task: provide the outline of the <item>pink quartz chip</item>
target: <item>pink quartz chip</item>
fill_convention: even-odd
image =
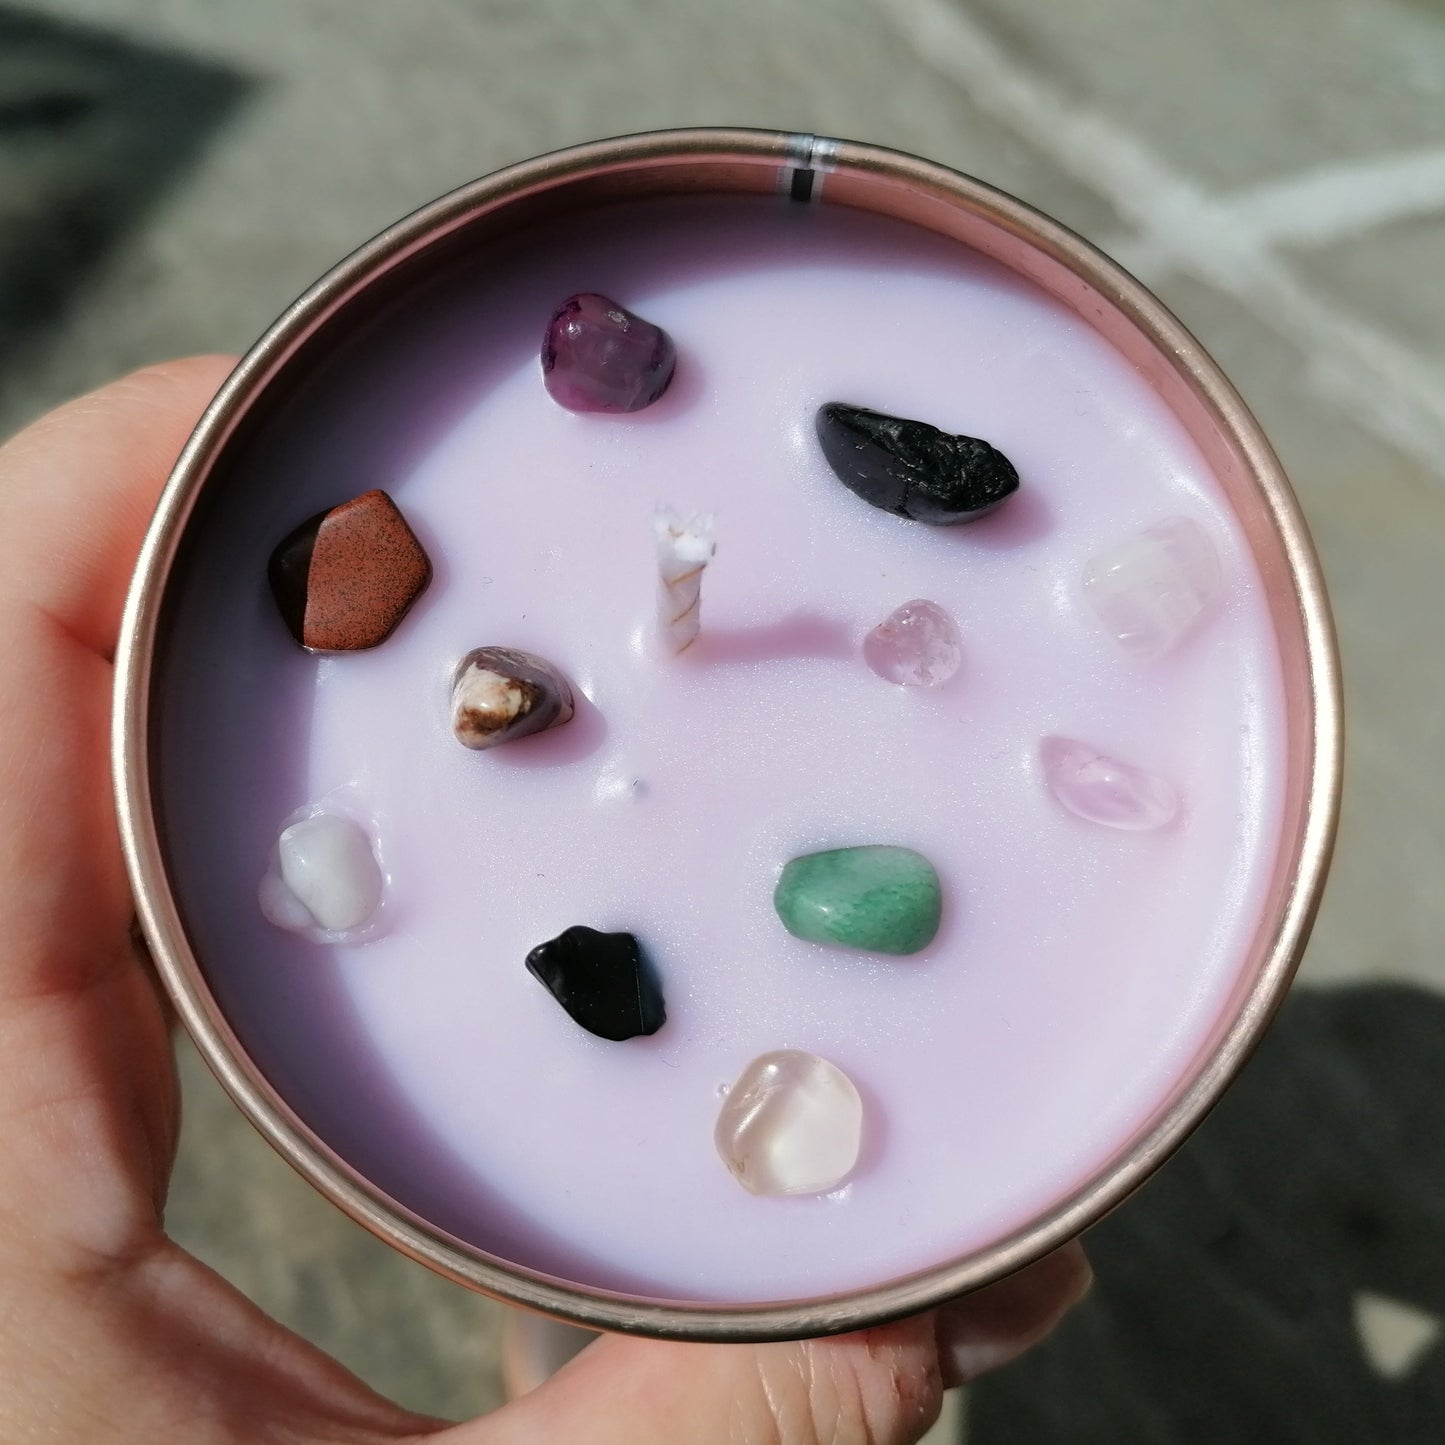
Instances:
[[[1163,828],[1172,821],[1178,810],[1178,795],[1171,784],[1156,775],[1104,755],[1096,749],[1076,740],[1052,736],[1042,739],[1039,750],[1046,784],[1056,800],[1068,811],[1088,821],[1121,830],[1148,831]]]
[[[863,657],[869,668],[885,681],[904,686],[939,686],[953,677],[961,665],[962,652],[958,630],[950,615],[937,603],[924,599],[915,599],[900,606],[868,634],[863,643]]]

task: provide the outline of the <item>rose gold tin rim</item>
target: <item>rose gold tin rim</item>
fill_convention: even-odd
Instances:
[[[1321,894],[1337,821],[1342,747],[1341,691],[1333,631],[1318,562],[1296,500],[1273,452],[1242,400],[1197,342],[1151,294],[1087,242],[1011,197],[939,165],[877,147],[764,131],[706,129],[659,132],[593,143],[513,166],[458,190],[394,225],[335,268],[286,311],[240,364],[211,404],[177,462],[148,533],[126,607],[118,653],[113,751],[121,836],[142,924],[175,1007],[212,1069],[252,1122],[299,1172],[366,1228],[442,1274],[495,1296],[596,1328],[669,1337],[740,1342],[816,1335],[863,1327],[919,1311],[998,1279],[1075,1236],[1128,1196],[1187,1137],[1245,1061],[1280,1003],[1302,953]],[[964,1259],[862,1292],[783,1304],[707,1306],[659,1301],[577,1286],[496,1260],[431,1227],[360,1178],[294,1115],[251,1062],[212,1000],[171,896],[151,802],[148,739],[150,677],[165,583],[201,485],[229,436],[271,377],[322,324],[361,289],[437,238],[505,205],[580,181],[722,165],[760,173],[759,191],[816,155],[827,156],[828,182],[888,182],[890,204],[871,208],[906,213],[914,201],[958,208],[1078,277],[1117,313],[1115,321],[1142,334],[1209,413],[1262,496],[1288,565],[1294,612],[1304,639],[1313,722],[1297,862],[1268,951],[1234,1019],[1187,1087],[1147,1133],[1064,1203],[1023,1231]]]

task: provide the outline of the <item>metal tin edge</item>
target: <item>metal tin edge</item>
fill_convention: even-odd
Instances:
[[[118,653],[112,747],[121,838],[140,919],[165,986],[210,1067],[256,1127],[300,1173],[365,1227],[444,1275],[514,1303],[595,1328],[673,1338],[738,1342],[814,1336],[855,1329],[912,1314],[1001,1278],[1077,1235],[1133,1192],[1192,1131],[1251,1053],[1284,996],[1318,907],[1338,817],[1342,750],[1341,686],[1335,641],[1319,564],[1297,501],[1271,448],[1241,398],[1193,337],[1147,290],[1085,240],[1012,198],[931,162],[873,146],[757,130],[701,129],[657,132],[591,143],[515,165],[460,189],[403,219],[340,263],[288,309],[240,363],[205,413],[178,460],[145,540],[125,610]],[[1191,1082],[1148,1131],[1058,1208],[998,1244],[941,1267],[838,1296],[762,1305],[715,1306],[642,1298],[574,1285],[499,1261],[425,1224],[361,1179],[302,1124],[253,1067],[208,994],[168,888],[151,798],[148,740],[150,678],[165,582],[206,472],[254,398],[285,361],[358,290],[438,237],[520,197],[591,175],[717,162],[784,171],[797,164],[800,139],[828,159],[829,175],[871,176],[934,195],[1015,236],[1080,277],[1174,362],[1247,462],[1281,539],[1305,647],[1313,727],[1302,801],[1305,819],[1290,883],[1262,964],[1235,1017]]]

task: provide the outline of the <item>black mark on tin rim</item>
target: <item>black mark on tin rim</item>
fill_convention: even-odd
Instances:
[[[779,188],[791,201],[806,204],[820,200],[824,176],[835,167],[839,141],[810,134],[797,134],[790,139],[788,150],[788,161],[779,174]]]

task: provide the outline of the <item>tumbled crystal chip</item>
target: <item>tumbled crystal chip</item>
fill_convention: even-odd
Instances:
[[[373,490],[313,516],[292,531],[274,549],[268,567],[270,585],[281,616],[299,644],[312,651],[339,652],[373,648],[388,638],[432,579],[430,559],[394,502],[384,491]]]
[[[1042,739],[1039,751],[1045,781],[1054,798],[1071,813],[1090,822],[1126,831],[1149,831],[1168,826],[1178,811],[1178,794],[1168,781],[1144,770],[1112,758],[1079,741],[1053,736]]]
[[[604,933],[579,924],[531,950],[526,959],[526,968],[541,982],[575,1022],[594,1035],[616,1042],[657,1032],[666,1020],[662,993],[642,954],[637,940],[630,932]]]
[[[541,359],[544,382],[552,399],[567,409],[580,412],[627,413],[637,411],[656,401],[670,385],[676,362],[675,346],[665,331],[630,312],[603,295],[582,292],[565,300],[552,315],[544,339]]]
[[[260,899],[263,914],[275,925],[295,931],[342,934],[357,930],[369,921],[380,904],[384,880],[368,836],[357,823],[333,813],[321,810],[294,823],[280,833],[272,866],[262,881]]]
[[[893,955],[909,955],[926,947],[935,936],[941,919],[941,884],[932,863],[912,849],[884,845],[865,845],[798,856],[785,864],[775,889],[774,902],[779,918],[790,933],[807,941]]]
[[[1083,575],[1083,590],[1107,631],[1129,652],[1141,658],[1154,658],[1171,650],[1198,621],[1220,586],[1220,568],[1216,550],[1206,531],[1190,518],[1174,517],[1162,521],[1092,557]]]
[[[816,431],[824,456],[839,480],[859,497],[884,511],[934,525],[949,525],[976,520],[1018,489],[1019,475],[1009,460],[986,440],[946,433],[931,425],[839,403],[822,405],[816,416]]]
[[[452,720],[454,734],[463,745],[479,751],[565,724],[574,716],[574,697],[568,680],[554,665],[539,656],[516,649],[492,647],[473,650],[464,656],[455,670],[452,691]]]
[[[923,599],[916,599],[900,606],[868,634],[863,645],[863,657],[868,667],[885,681],[904,686],[939,686],[954,676],[961,664],[962,652],[958,631],[950,615],[936,603]]]
[[[729,1090],[715,1127],[715,1142],[719,1155],[744,1188],[757,1195],[803,1195],[831,1191],[843,1182],[856,1165],[862,1143],[863,1105],[855,1085],[836,1065],[808,1052],[787,1050],[765,1054],[750,1063]]]

